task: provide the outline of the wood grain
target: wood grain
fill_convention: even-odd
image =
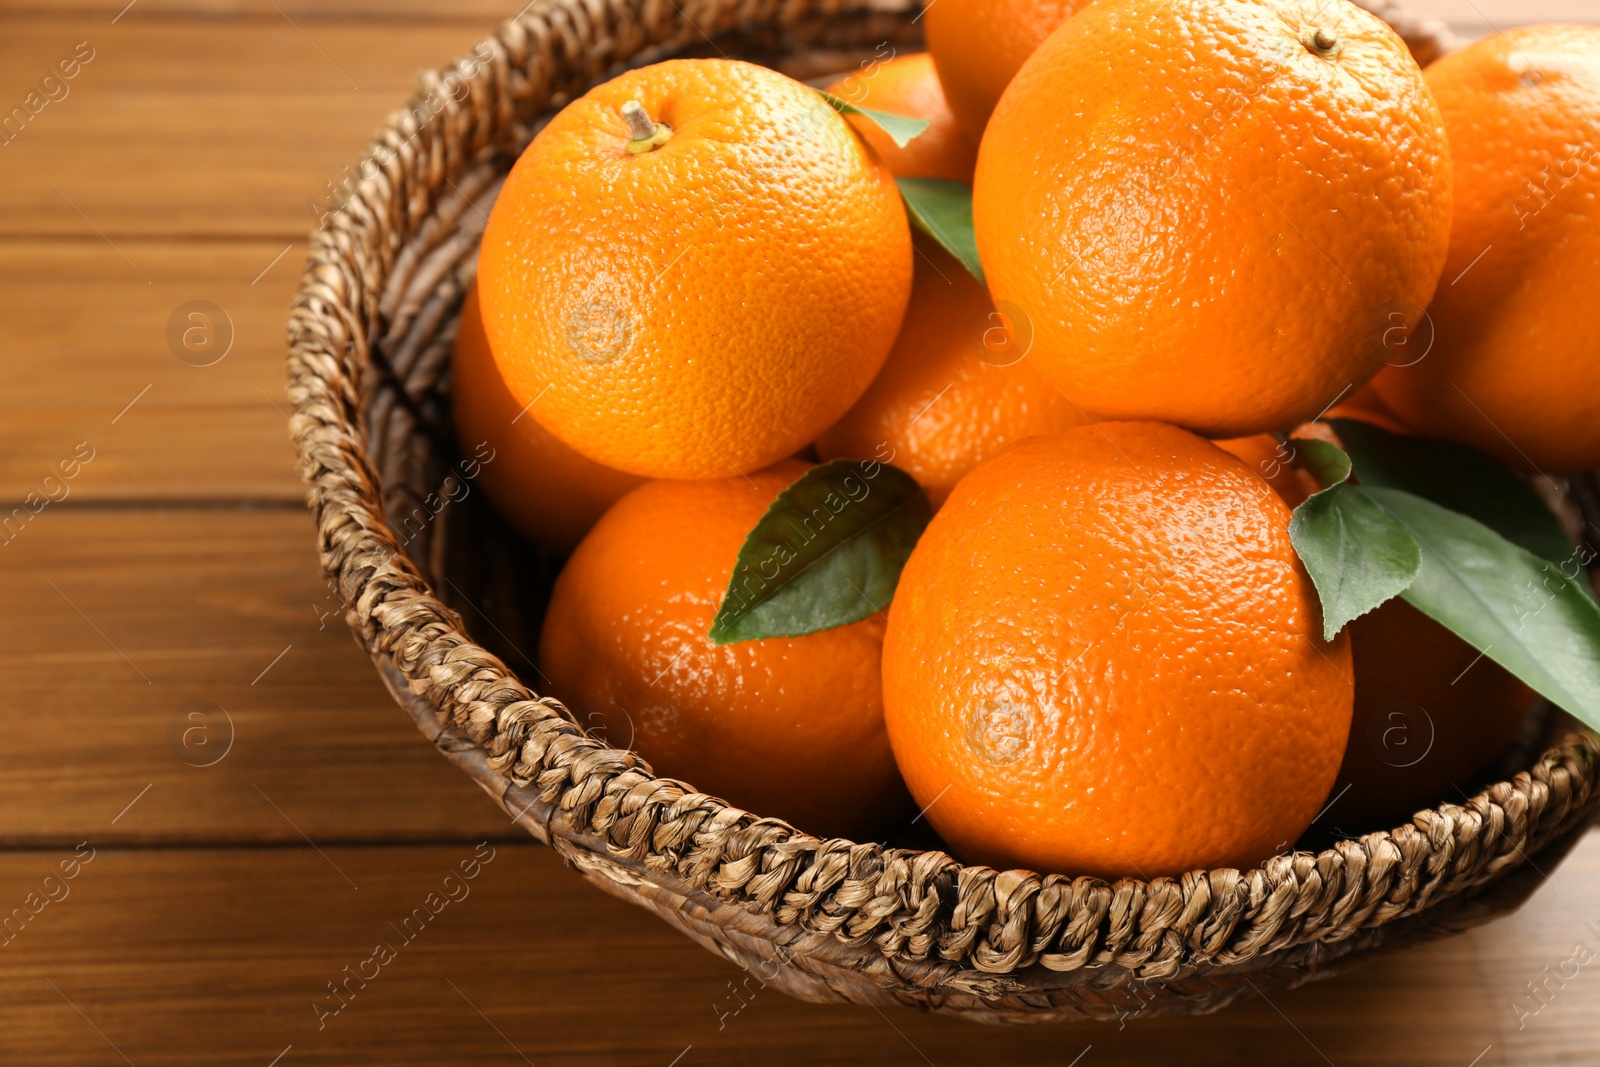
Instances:
[[[131,6],[127,0],[23,0],[6,6],[13,16],[69,18],[90,25],[107,25],[126,9],[119,22],[169,21],[187,25],[196,20],[285,22],[312,24],[331,21],[463,23],[485,24],[509,18],[526,6],[528,0],[463,0],[445,5],[435,0],[238,0],[136,0]]]
[[[139,22],[132,13],[114,27],[52,17],[8,18],[0,47],[0,107],[7,113],[80,41],[88,41],[96,55],[69,84],[66,98],[47,104],[0,153],[1,236],[105,237],[115,243],[131,236],[230,236],[301,239],[317,220],[310,205],[325,202],[325,182],[355,163],[388,112],[407,103],[415,71],[443,67],[492,30],[498,19],[469,24],[333,22],[297,28],[285,22]]]
[[[283,390],[284,320],[306,251],[302,241],[188,241],[123,239],[119,251],[94,237],[88,241],[26,239],[0,243],[0,373],[0,503],[17,504],[85,440],[96,456],[71,483],[69,500],[148,500],[221,499],[297,502],[304,499],[286,429],[288,406]]]
[[[510,827],[491,802],[433,751],[379,683],[369,660],[351,639],[317,565],[310,517],[299,508],[222,508],[169,511],[80,508],[71,499],[42,511],[0,548],[0,598],[7,604],[0,658],[9,686],[0,714],[7,743],[0,758],[0,844],[55,842],[302,841],[463,838],[510,834]],[[216,706],[199,719],[187,718],[194,701]],[[214,765],[227,740],[231,721],[232,749]],[[111,822],[139,794],[137,805]]]
[[[94,857],[0,952],[0,995],[12,1022],[0,1031],[0,1060],[32,1064],[148,1063],[263,1066],[291,1045],[281,1064],[401,1064],[731,1064],[1071,1064],[1287,1065],[1400,1063],[1418,1067],[1590,1064],[1600,1029],[1592,1015],[1600,984],[1594,963],[1554,990],[1537,1015],[1523,985],[1571,957],[1578,942],[1600,953],[1592,886],[1600,874],[1600,838],[1591,837],[1524,911],[1490,927],[1379,960],[1357,972],[1200,1019],[1131,1016],[1118,1024],[998,1029],[914,1013],[794,1003],[674,935],[648,915],[588,888],[548,850],[499,844],[475,878],[449,886],[456,897],[425,924],[399,925],[474,854],[474,846],[189,851],[96,849]],[[71,849],[0,855],[0,907],[20,905]],[[337,1014],[322,1018],[312,1005],[339,1008],[326,983],[344,981],[346,965],[369,976]],[[392,945],[392,962],[362,966],[380,942]]]

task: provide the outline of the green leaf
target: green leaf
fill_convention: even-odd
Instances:
[[[1363,492],[1412,534],[1422,551],[1422,566],[1403,598],[1516,675],[1542,695],[1595,728],[1600,730],[1600,606],[1589,592],[1584,567],[1592,557],[1587,551],[1572,549],[1561,563],[1551,562],[1511,543],[1485,524],[1405,491],[1370,487]]]
[[[1311,577],[1322,605],[1324,640],[1331,640],[1349,623],[1405,591],[1421,567],[1421,550],[1413,536],[1356,486],[1347,483],[1352,471],[1351,458],[1340,448],[1315,438],[1295,441],[1300,462],[1324,488],[1295,508],[1290,525],[1291,541]]]
[[[1352,459],[1346,452],[1329,443],[1313,438],[1294,441],[1303,467],[1316,478],[1319,485],[1325,490],[1346,482],[1352,473]]]
[[[1324,639],[1330,641],[1351,621],[1382,605],[1411,586],[1422,565],[1422,552],[1416,538],[1361,488],[1345,482],[1343,477],[1295,508],[1290,525],[1290,537],[1318,592],[1322,607]],[[1320,445],[1332,452],[1344,453],[1323,442],[1302,442]]]
[[[1399,595],[1591,727],[1600,729],[1600,610],[1583,571],[1594,555],[1569,545],[1538,497],[1515,476],[1467,450],[1437,442],[1399,438],[1364,424],[1339,420],[1334,426],[1353,454],[1350,458],[1324,442],[1301,441],[1307,465],[1327,487],[1295,509],[1290,536],[1322,599],[1325,637],[1330,640],[1345,623]],[[1488,522],[1445,506],[1445,501],[1480,513]],[[1361,484],[1350,484],[1351,457]]]
[[[912,140],[925,131],[930,124],[927,120],[898,115],[855,105],[821,89],[815,89],[834,110],[843,115],[856,115],[867,119],[884,131],[898,147],[903,148]]]
[[[710,639],[718,645],[772,637],[800,636],[857,622],[888,606],[905,562],[931,516],[931,507],[920,486],[906,473],[875,461],[836,460],[813,467],[782,492],[750,532],[740,550],[724,599],[709,631]]]
[[[978,253],[972,215],[972,187],[960,182],[930,178],[898,178],[897,182],[908,212],[915,225],[935,240],[958,260],[982,285],[986,283]]]
[[[1358,481],[1365,487],[1403,490],[1474,519],[1537,556],[1559,564],[1573,557],[1574,548],[1556,517],[1526,481],[1494,461],[1470,449],[1450,443],[1394,434],[1360,420],[1329,420],[1348,450]]]

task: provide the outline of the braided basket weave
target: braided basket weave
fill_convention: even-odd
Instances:
[[[550,114],[600,80],[665,56],[723,54],[766,63],[803,79],[845,69],[885,41],[903,50],[919,41],[913,0],[540,0],[449,69],[423,75],[413,105],[393,115],[314,238],[289,330],[292,427],[326,574],[386,684],[428,737],[526,828],[608,892],[649,908],[692,938],[803,1000],[915,1005],[994,1022],[1214,1010],[1251,991],[1301,983],[1406,939],[1463,928],[1516,907],[1591,821],[1600,799],[1600,740],[1555,712],[1499,782],[1392,830],[1280,855],[1253,870],[1194,871],[1176,878],[1104,880],[965,866],[939,851],[817,838],[654,775],[641,759],[587,734],[557,699],[524,683],[549,585],[560,564],[517,539],[471,489],[449,426],[449,356],[461,300],[473,273],[487,208],[512,163]],[[1451,45],[1442,25],[1408,17],[1382,0],[1362,0],[1397,28],[1424,64]],[[1571,484],[1579,506],[1596,498],[1592,481]]]

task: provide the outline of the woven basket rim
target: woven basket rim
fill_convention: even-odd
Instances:
[[[1339,939],[1420,913],[1441,899],[1479,889],[1589,818],[1595,806],[1600,737],[1573,729],[1528,768],[1458,804],[1444,803],[1391,830],[1341,840],[1317,853],[1283,853],[1248,871],[1225,869],[1113,881],[966,865],[945,854],[818,838],[653,775],[641,758],[588,737],[557,698],[537,693],[467,635],[460,617],[436,597],[384,519],[381,482],[367,450],[360,382],[377,360],[384,326],[419,312],[392,283],[415,265],[412,248],[465,172],[530,135],[532,117],[515,112],[519,92],[547,110],[561,99],[559,62],[578,64],[565,79],[576,90],[648,48],[668,49],[745,25],[795,26],[805,18],[910,13],[914,0],[708,0],[688,5],[682,21],[652,0],[539,0],[451,66],[421,76],[413,102],[390,116],[339,207],[314,234],[289,326],[291,431],[317,523],[321,560],[364,647],[479,750],[513,795],[534,795],[545,808],[544,840],[565,832],[599,839],[611,854],[672,875],[722,901],[765,916],[788,937],[815,934],[907,967],[930,961],[991,975],[1113,966],[1154,977],[1231,965]],[[1440,23],[1412,18],[1385,0],[1363,0],[1416,44],[1444,51],[1451,40]]]

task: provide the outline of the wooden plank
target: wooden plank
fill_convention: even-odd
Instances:
[[[45,235],[120,240],[129,236],[212,235],[301,238],[316,222],[310,204],[326,199],[324,183],[355,162],[388,113],[408,102],[414,72],[444,66],[492,29],[496,19],[477,24],[331,23],[297,27],[287,22],[137,21],[132,14],[116,25],[88,30],[77,20],[43,17],[10,20],[0,40],[0,114],[9,114],[80,41],[88,41],[95,57],[68,83],[65,98],[44,105],[7,145],[0,171],[0,236]]]
[[[0,668],[9,680],[0,718],[7,744],[0,749],[0,844],[78,841],[90,836],[105,842],[238,841],[290,842],[377,839],[441,839],[511,832],[493,804],[434,752],[382,687],[367,656],[354,644],[317,566],[311,518],[298,508],[163,511],[77,508],[70,497],[9,528],[0,547]]]
[[[485,24],[510,18],[524,7],[528,0],[464,0],[446,5],[434,0],[276,0],[276,4],[261,0],[132,0],[21,0],[8,6],[8,17],[50,17],[70,19],[91,27],[116,24],[195,20],[284,22],[286,18],[306,25],[332,21],[358,20],[367,23],[400,22],[447,22]]]
[[[82,441],[95,455],[68,487],[69,500],[227,498],[292,502],[303,499],[286,427],[288,404],[283,392],[286,313],[306,254],[303,241],[188,242],[120,240],[121,253],[94,237],[86,241],[0,241],[0,347],[8,356],[0,365],[0,503],[17,504],[29,492],[46,492],[43,482]]]
[[[1563,968],[1578,943],[1600,953],[1591,888],[1600,876],[1600,838],[1590,837],[1526,909],[1500,923],[1373,962],[1357,972],[1197,1019],[1132,1016],[1118,1024],[999,1029],[899,1010],[801,1004],[769,990],[640,911],[599,893],[545,849],[497,845],[474,877],[449,884],[456,899],[444,904],[447,873],[474,859],[474,846],[344,849],[121,851],[101,845],[70,881],[49,883],[59,901],[43,905],[3,951],[0,986],[9,1022],[0,1032],[0,1060],[37,1065],[112,1063],[239,1065],[382,1064],[723,1064],[1081,1064],[1085,1067],[1159,1063],[1443,1067],[1589,1064],[1600,1035],[1600,964],[1570,965],[1536,1014],[1524,985]],[[72,852],[63,849],[0,855],[0,907],[20,906]],[[433,892],[437,915],[402,926]],[[342,1006],[327,984],[350,981]],[[383,943],[394,958],[368,963]]]

